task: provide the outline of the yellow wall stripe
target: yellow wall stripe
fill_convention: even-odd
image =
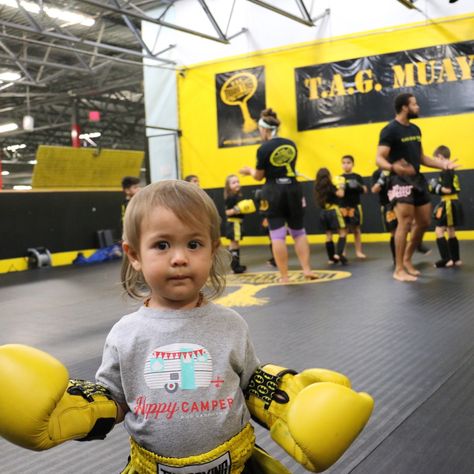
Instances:
[[[56,253],[52,254],[52,266],[60,266],[71,265],[73,260],[77,257],[78,252],[82,252],[86,258],[91,255],[98,249],[87,249],[74,251]],[[0,274],[28,270],[26,257],[0,260]],[[256,236],[252,237],[246,237],[239,242],[240,246],[246,246],[259,245],[268,246],[269,242],[269,238],[265,236]],[[366,243],[387,242],[390,237],[390,233],[377,233],[367,234],[362,234],[362,241]],[[474,240],[474,231],[457,231],[456,234],[459,240]],[[325,235],[308,235],[309,244],[321,244],[325,242]],[[427,232],[424,237],[424,241],[435,241],[436,237],[434,232]],[[222,246],[227,247],[230,241],[223,237],[221,238]],[[353,236],[351,233],[348,237],[348,242],[353,242]],[[291,245],[294,241],[288,236],[287,243]]]
[[[60,266],[71,265],[73,260],[76,258],[78,253],[81,252],[86,257],[88,257],[94,253],[98,249],[88,249],[84,250],[61,252],[51,254],[52,266]],[[23,271],[28,269],[28,261],[27,257],[20,257],[16,258],[0,260],[0,274],[19,271]]]

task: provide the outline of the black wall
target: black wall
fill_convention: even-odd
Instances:
[[[96,230],[105,229],[112,229],[116,239],[120,239],[121,225],[121,205],[123,198],[122,192],[35,192],[0,192],[0,259],[12,258],[25,256],[27,248],[44,246],[53,252],[71,251],[98,247]],[[461,188],[460,200],[463,204],[465,221],[464,226],[459,230],[474,230],[474,170],[458,171]],[[368,194],[362,197],[364,217],[363,233],[383,233],[377,196]],[[319,210],[315,207],[311,182],[303,182],[303,186],[307,204],[305,219],[306,228],[309,234],[318,234],[322,233],[319,223]],[[245,228],[246,235],[252,236],[265,235],[260,225],[261,220],[256,213],[246,217]],[[223,218],[224,212],[223,188],[215,188],[207,190],[216,203]],[[252,197],[253,193],[259,186],[249,186],[243,188],[244,197]],[[437,175],[437,173],[426,173],[428,179]],[[436,202],[438,198],[434,196],[432,201]],[[368,177],[365,184],[370,185]]]
[[[98,247],[96,231],[102,229],[113,229],[115,238],[119,238],[121,230],[121,205],[123,198],[123,192],[4,192],[0,193],[0,259],[11,258],[25,256],[27,248],[45,246],[51,253]]]

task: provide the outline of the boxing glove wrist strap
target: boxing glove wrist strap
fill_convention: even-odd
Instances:
[[[80,441],[86,441],[104,439],[114,426],[116,421],[116,406],[108,389],[99,384],[80,379],[70,379],[66,392],[70,395],[75,396],[79,396],[88,402],[90,407],[94,407],[93,411],[95,420],[93,427],[85,436],[75,440]],[[71,407],[74,407],[74,402]]]
[[[282,377],[287,374],[297,375],[296,371],[289,369],[284,369],[279,371],[274,375],[269,371],[259,368],[253,374],[245,391],[246,400],[252,395],[253,395],[264,402],[264,409],[267,411],[273,401],[281,404],[288,403],[289,399],[288,394],[279,388]]]

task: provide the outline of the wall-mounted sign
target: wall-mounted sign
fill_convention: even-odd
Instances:
[[[260,142],[257,124],[261,111],[266,108],[265,101],[265,85],[264,66],[229,72],[216,74],[215,79],[216,86],[218,137],[218,148],[252,145]]]
[[[401,92],[410,92],[414,94],[421,109],[420,114],[425,117],[470,113],[474,112],[474,86],[473,75],[474,53],[474,40],[452,44],[435,46],[303,67],[295,69],[298,130],[302,131],[319,128],[388,121],[394,116],[393,100]]]

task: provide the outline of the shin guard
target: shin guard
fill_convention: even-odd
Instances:
[[[332,240],[326,242],[325,245],[328,257],[330,261],[335,261],[334,257],[335,251],[335,246],[333,241]]]
[[[450,256],[454,263],[460,260],[459,242],[457,238],[458,237],[448,238],[448,245]]]

